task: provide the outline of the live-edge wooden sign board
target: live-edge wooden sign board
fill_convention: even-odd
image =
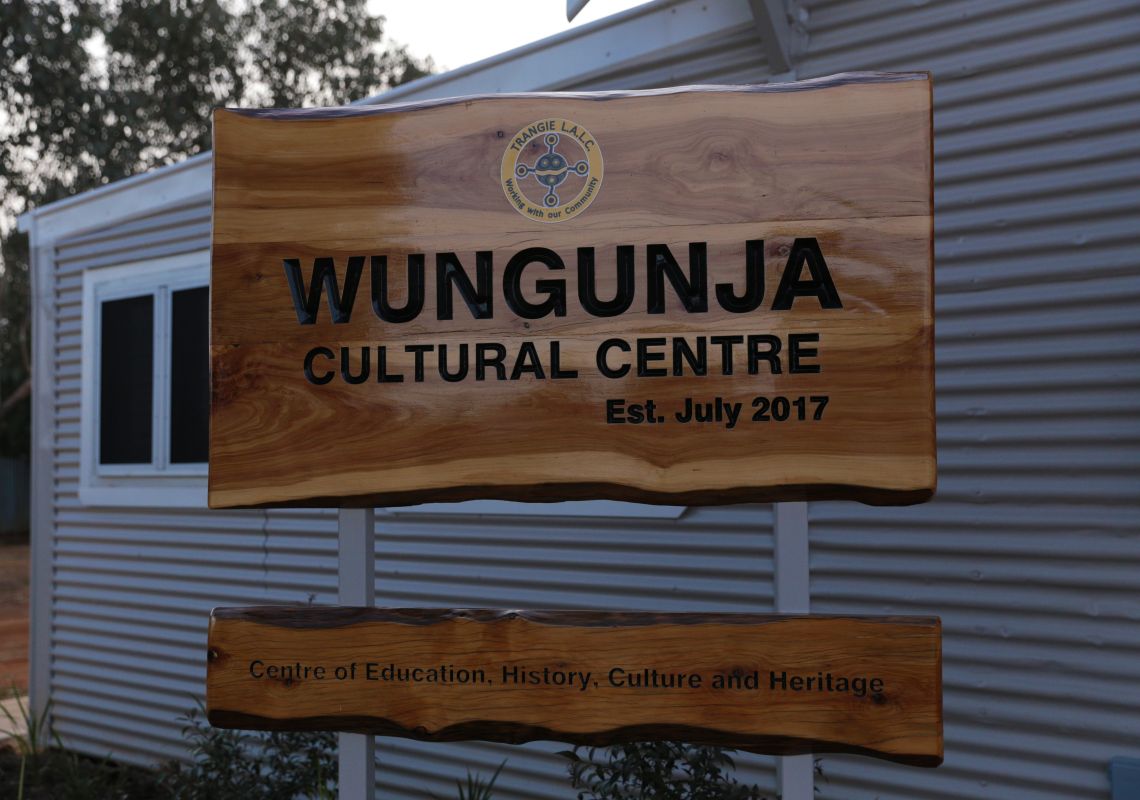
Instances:
[[[935,487],[933,371],[931,94],[929,75],[856,73],[791,84],[583,94],[509,95],[354,108],[215,112],[209,501],[212,507],[396,505],[481,498],[547,501],[589,498],[685,504],[827,499],[901,505],[927,500]],[[942,761],[940,628],[937,619],[458,610],[216,608],[210,627],[207,706],[213,724],[236,727],[351,730],[437,740],[476,738],[516,742],[545,737],[590,744],[666,737],[775,753],[846,751],[930,766]]]
[[[792,84],[563,95],[512,95],[332,109],[247,111],[220,110],[215,113],[209,502],[213,506],[387,506],[478,498],[521,500],[612,499],[684,505],[839,498],[894,504],[928,500],[935,486],[933,359],[931,96],[929,76],[924,74],[852,74]]]
[[[595,745],[634,740],[672,739],[780,754],[835,751],[866,754],[920,766],[936,766],[942,759],[940,626],[934,618],[625,613],[621,612],[257,607],[216,610],[211,619],[208,694],[209,717],[212,724],[240,728],[347,730],[436,741],[479,739],[514,743],[546,738]]]

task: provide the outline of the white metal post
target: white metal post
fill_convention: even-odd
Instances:
[[[374,536],[375,509],[341,508],[338,517],[338,600],[341,605],[358,606],[373,606],[375,599]],[[341,800],[360,800],[374,797],[375,765],[375,741],[372,735],[341,733],[338,737],[339,796]]]
[[[810,613],[810,582],[807,502],[774,503],[774,564],[775,610],[779,613]],[[812,754],[779,757],[778,762],[778,785],[782,800],[812,800],[814,792],[814,763]]]

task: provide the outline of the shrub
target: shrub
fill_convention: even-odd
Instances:
[[[619,745],[603,749],[585,748],[585,758],[580,753],[584,748],[578,747],[562,753],[569,761],[568,769],[573,788],[578,790],[577,800],[631,800],[635,798],[652,798],[656,800],[763,800],[759,787],[742,784],[731,774],[736,765],[727,751],[719,747],[700,746],[677,742],[643,742]]]
[[[17,711],[15,715],[4,708],[4,714],[17,732],[0,746],[0,797],[22,800],[152,800],[161,796],[156,774],[151,770],[117,763],[105,758],[93,758],[63,749],[50,724],[50,702],[41,714],[34,714],[20,694],[13,689],[11,695],[16,699]]]
[[[162,781],[173,800],[292,800],[302,797],[318,800],[335,797],[337,772],[336,755],[336,734],[329,732],[256,732],[218,729],[207,724],[200,705],[185,715],[183,733],[193,759],[191,765],[171,765]]]
[[[466,775],[466,783],[456,780],[457,800],[492,800],[494,785],[507,761],[503,760],[488,781],[479,774],[472,775],[469,769]]]

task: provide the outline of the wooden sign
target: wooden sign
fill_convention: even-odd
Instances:
[[[662,739],[722,745],[769,754],[840,752],[859,753],[922,766],[938,766],[943,756],[940,622],[927,617],[853,617],[417,609],[259,607],[215,609],[210,620],[206,701],[210,723],[219,727],[272,730],[337,730],[441,741],[476,739],[514,743],[547,739],[590,745]]]
[[[872,503],[914,503],[930,498],[936,482],[932,338],[932,179],[931,88],[928,74],[857,74],[789,84],[562,95],[512,95],[332,109],[215,112],[211,424],[209,498],[212,507],[275,505],[390,505],[483,498],[547,501],[592,498],[687,504],[849,498]]]

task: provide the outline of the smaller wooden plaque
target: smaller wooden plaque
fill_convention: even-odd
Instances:
[[[515,743],[544,739],[587,745],[653,740],[682,740],[772,754],[819,752],[858,753],[921,766],[937,766],[943,759],[940,620],[927,617],[861,617],[731,614],[284,607],[216,608],[211,617],[208,649],[207,704],[209,722],[221,728],[351,731],[437,741],[476,739]]]

